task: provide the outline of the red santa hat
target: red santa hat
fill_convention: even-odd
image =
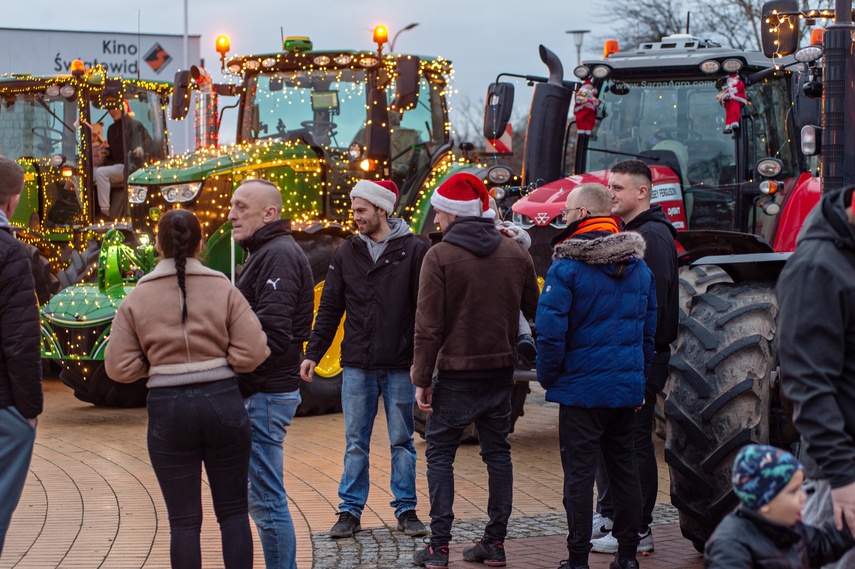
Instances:
[[[365,180],[360,180],[355,185],[350,194],[351,201],[355,198],[362,198],[379,208],[384,210],[390,215],[393,211],[398,198],[398,189],[395,183],[389,180],[377,180],[373,181]]]
[[[453,175],[440,185],[431,197],[431,205],[437,210],[460,217],[474,216],[493,218],[493,213],[489,207],[489,195],[485,186],[481,179],[474,175],[466,172],[460,172]]]

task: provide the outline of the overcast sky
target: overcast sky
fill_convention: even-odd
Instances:
[[[597,17],[592,3],[579,0],[496,0],[492,2],[463,0],[414,1],[410,0],[189,0],[189,33],[201,35],[202,56],[208,69],[218,77],[219,61],[213,44],[218,35],[225,34],[231,38],[232,55],[279,51],[281,35],[310,35],[316,49],[374,49],[370,34],[375,25],[384,24],[390,29],[390,40],[396,31],[415,21],[419,26],[402,33],[397,40],[396,51],[427,55],[442,55],[454,63],[456,93],[451,105],[468,100],[479,106],[489,85],[501,71],[546,76],[546,68],[539,59],[538,44],[544,44],[561,58],[565,67],[565,78],[570,78],[576,63],[576,47],[566,29],[590,29],[583,45],[583,57],[595,57],[602,51],[600,41],[610,31],[601,14]],[[168,34],[182,34],[184,30],[184,2],[180,0],[119,1],[107,3],[102,0],[43,0],[36,2],[5,2],[1,27]],[[517,88],[516,115],[527,112],[531,90]]]

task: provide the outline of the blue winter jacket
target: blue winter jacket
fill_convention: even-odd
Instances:
[[[642,259],[645,247],[644,239],[635,232],[612,233],[598,232],[575,237],[556,246],[539,302],[536,319],[538,337],[537,374],[539,383],[547,390],[546,399],[563,405],[587,408],[615,408],[638,407],[643,403],[645,383],[653,357],[657,312],[655,284],[652,274]]]

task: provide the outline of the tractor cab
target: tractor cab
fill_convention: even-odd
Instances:
[[[0,79],[0,153],[17,160],[25,172],[25,185],[19,204],[10,221],[20,239],[38,250],[39,257],[50,263],[50,270],[37,275],[37,288],[41,277],[54,282],[53,291],[40,293],[40,300],[45,301],[56,289],[55,285],[66,286],[78,281],[91,266],[94,255],[91,246],[85,261],[75,255],[85,252],[87,245],[107,228],[93,229],[95,224],[127,217],[127,201],[124,181],[114,181],[111,193],[112,209],[109,216],[95,217],[99,212],[94,172],[97,167],[111,163],[107,133],[113,121],[108,108],[121,106],[126,114],[141,125],[141,129],[124,129],[124,148],[133,151],[124,160],[114,157],[117,162],[126,164],[120,180],[147,162],[165,157],[167,150],[165,111],[171,84],[110,77],[101,68],[87,69],[79,60],[74,63],[71,74],[51,76],[11,75]],[[145,129],[145,140],[134,138]]]

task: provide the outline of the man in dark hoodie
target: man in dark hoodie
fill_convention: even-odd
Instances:
[[[778,326],[783,393],[794,405],[793,420],[803,440],[801,459],[806,468],[808,500],[804,512],[805,524],[820,525],[833,517],[837,528],[842,529],[844,519],[850,531],[855,529],[855,386],[855,213],[852,206],[853,186],[825,194],[806,220],[798,238],[796,251],[789,259],[778,281],[777,289],[779,305]],[[855,554],[849,552],[835,567],[855,567]]]
[[[416,317],[414,361],[411,374],[419,407],[429,414],[425,429],[427,470],[431,508],[431,543],[414,554],[414,563],[431,568],[446,568],[453,516],[454,486],[453,462],[462,433],[474,421],[489,479],[488,523],[481,541],[463,552],[464,559],[498,567],[505,564],[504,542],[513,499],[513,473],[508,440],[514,368],[517,358],[515,347],[521,309],[526,318],[534,316],[538,295],[538,285],[532,258],[520,243],[503,237],[494,223],[485,186],[479,178],[466,172],[451,175],[430,198],[443,234],[442,242],[433,246],[426,254],[421,273]]]
[[[16,209],[24,183],[24,172],[14,160],[0,156],[0,466],[0,555],[13,512],[17,505],[25,484],[36,436],[37,417],[42,412],[43,400],[41,370],[39,315],[35,297],[34,283],[27,251],[22,243],[12,234],[8,220]]]
[[[389,180],[359,180],[350,193],[353,215],[360,234],[350,236],[335,252],[328,271],[315,323],[301,368],[302,379],[311,382],[315,366],[331,345],[346,310],[341,354],[342,376],[342,404],[344,417],[346,446],[343,471],[339,487],[339,518],[330,531],[332,538],[350,537],[361,529],[360,519],[368,497],[370,440],[378,409],[378,401],[382,394],[391,451],[391,489],[395,499],[390,503],[397,519],[397,529],[410,536],[423,536],[428,532],[416,513],[417,499],[415,482],[417,457],[413,441],[415,390],[409,380],[408,372],[413,356],[413,334],[420,267],[428,246],[413,235],[404,220],[387,217],[393,212],[397,198],[397,186]]]
[[[561,569],[586,569],[591,548],[593,482],[599,455],[602,451],[612,489],[615,514],[613,532],[619,544],[610,569],[637,569],[636,549],[640,539],[641,500],[633,433],[636,411],[644,400],[645,383],[653,360],[656,313],[655,287],[651,273],[643,261],[644,239],[636,232],[619,233],[616,221],[609,215],[609,191],[600,184],[584,184],[568,194],[566,206],[568,226],[555,246],[554,261],[547,274],[537,311],[538,351],[536,376],[546,391],[546,400],[559,403],[559,437],[564,479],[564,503],[568,520],[568,558]]]
[[[283,440],[301,400],[299,391],[302,345],[309,338],[313,313],[313,277],[307,257],[291,235],[290,220],[281,218],[282,199],[279,187],[265,180],[253,179],[242,183],[234,192],[228,218],[233,224],[235,240],[250,254],[236,283],[261,322],[271,354],[253,373],[240,375],[239,381],[252,427],[252,449],[249,478],[249,510],[258,530],[267,569],[296,569],[296,538],[283,481]]]
[[[657,396],[663,389],[667,380],[670,355],[670,344],[676,340],[679,312],[678,266],[675,239],[677,233],[665,215],[660,205],[650,205],[652,178],[649,166],[638,160],[627,160],[615,164],[610,170],[609,187],[612,203],[611,213],[621,218],[623,230],[640,233],[645,241],[644,261],[654,276],[658,310],[653,364],[646,382],[644,404],[636,416],[634,429],[635,443],[642,493],[642,522],[639,552],[649,552],[654,550],[653,538],[650,526],[658,492],[658,468],[653,440],[654,419]],[[598,510],[592,532],[593,551],[604,553],[616,553],[618,545],[617,540],[610,531],[614,514],[608,482],[601,459],[597,470]]]

